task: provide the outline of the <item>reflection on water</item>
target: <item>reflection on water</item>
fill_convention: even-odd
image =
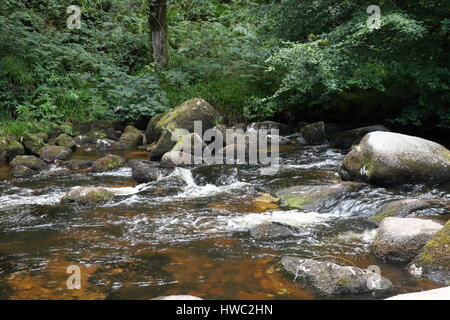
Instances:
[[[368,246],[374,236],[375,225],[366,218],[385,201],[410,197],[437,197],[449,199],[448,187],[431,188],[423,186],[405,186],[394,190],[367,186],[336,201],[319,213],[280,209],[276,199],[267,194],[295,184],[320,184],[338,181],[337,169],[344,155],[342,151],[320,147],[287,147],[283,150],[280,170],[276,176],[261,176],[257,166],[205,166],[194,168],[178,168],[168,175],[152,183],[138,184],[131,178],[131,169],[126,167],[110,172],[93,174],[86,171],[73,172],[53,167],[36,177],[25,179],[10,179],[8,167],[0,165],[0,299],[149,299],[161,295],[188,294],[210,299],[323,299],[328,298],[305,284],[294,283],[292,277],[280,270],[277,261],[286,254],[308,257],[327,257],[363,268],[376,264],[381,267],[382,275],[392,280],[395,286],[395,294],[435,288],[437,284],[412,278],[404,269],[406,265],[386,263],[375,258],[369,253]],[[87,208],[60,204],[59,200],[67,191],[76,186],[95,186],[107,188],[115,194],[114,201],[100,207]],[[252,226],[269,221],[288,223],[300,229],[297,237],[281,240],[254,240],[247,233]],[[67,268],[71,265],[78,265],[81,270],[81,290],[67,290]],[[129,159],[147,159],[149,153],[135,149],[116,152]],[[103,154],[77,151],[74,158],[98,159]],[[362,295],[357,298],[385,298],[381,296]],[[427,216],[437,214],[432,210],[419,213]]]

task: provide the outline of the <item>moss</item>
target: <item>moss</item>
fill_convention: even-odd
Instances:
[[[0,161],[8,161],[12,160],[15,156],[20,155],[24,155],[25,151],[24,147],[18,142],[14,140],[7,138],[1,138],[0,141]]]
[[[419,264],[431,265],[433,267],[438,267],[446,269],[448,271],[450,271],[450,221],[448,221],[442,230],[439,231],[424,247],[418,257]]]
[[[286,206],[294,208],[302,209],[306,206],[314,201],[314,197],[310,195],[284,195],[280,196],[283,205]]]
[[[398,207],[393,205],[391,206],[389,206],[384,210],[375,216],[374,215],[371,219],[374,221],[379,222],[385,218],[391,216],[397,211]]]

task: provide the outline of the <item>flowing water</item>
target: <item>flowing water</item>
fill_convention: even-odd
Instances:
[[[276,264],[285,253],[302,257],[328,258],[363,268],[373,265],[380,266],[382,274],[394,283],[396,294],[435,288],[439,286],[425,279],[415,279],[405,271],[405,264],[386,263],[373,257],[367,249],[378,227],[367,218],[387,200],[415,197],[436,197],[450,199],[450,186],[428,187],[417,185],[391,189],[368,186],[359,191],[350,193],[335,201],[319,213],[280,209],[276,205],[254,201],[260,192],[274,193],[279,189],[300,184],[321,184],[338,179],[337,170],[346,151],[321,146],[317,147],[293,146],[282,150],[280,171],[274,176],[261,175],[261,168],[257,166],[217,165],[174,169],[171,173],[155,182],[139,185],[131,178],[131,169],[127,167],[105,173],[74,171],[53,167],[35,177],[24,179],[11,179],[8,167],[0,165],[0,299],[149,299],[160,295],[189,294],[208,299],[324,299],[328,298],[307,285],[293,281],[292,277],[280,271]],[[59,200],[68,191],[75,186],[94,186],[107,188],[117,194],[113,201],[103,206],[86,208],[60,204]],[[301,231],[297,237],[281,240],[254,240],[248,234],[249,228],[264,221],[278,221],[297,226]],[[81,271],[81,290],[67,290],[67,268],[71,265],[78,265]],[[149,154],[136,150],[121,152],[129,159],[147,159]],[[103,154],[77,152],[73,158],[98,159]],[[382,299],[387,296],[367,294],[340,298]],[[440,212],[426,210],[417,215],[436,217]]]

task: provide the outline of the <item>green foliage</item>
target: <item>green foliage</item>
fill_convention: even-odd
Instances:
[[[307,1],[301,2],[289,0],[281,4],[271,6],[274,15],[280,22],[275,30],[281,36],[290,41],[268,59],[269,70],[279,81],[276,91],[269,98],[259,101],[275,113],[288,108],[323,116],[333,109],[342,111],[350,105],[349,116],[354,119],[360,111],[365,117],[375,110],[374,118],[378,119],[381,113],[403,124],[426,125],[436,125],[449,128],[449,65],[447,48],[448,36],[446,13],[450,8],[444,6],[442,1],[422,1],[412,4],[393,1],[382,1],[380,5],[382,9],[382,25],[380,30],[369,30],[365,24],[369,16],[366,13],[367,5],[366,1]],[[282,107],[273,109],[269,104]]]

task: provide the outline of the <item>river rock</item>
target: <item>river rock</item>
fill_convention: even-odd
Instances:
[[[127,146],[117,141],[116,141],[109,139],[98,139],[96,143],[96,146],[99,150],[106,151],[122,150],[127,148],[130,146]]]
[[[80,159],[72,159],[63,163],[63,166],[71,170],[80,170],[87,169],[91,167],[94,161],[90,160]]]
[[[41,153],[40,158],[48,163],[52,163],[56,161],[63,160],[64,160],[70,157],[72,153],[71,149],[67,147],[55,146],[51,146],[44,148]]]
[[[409,268],[419,269],[423,275],[432,280],[443,284],[448,285],[450,281],[450,219],[442,229],[435,234],[425,245],[414,259],[410,265]]]
[[[198,155],[202,156],[203,154],[203,150],[207,145],[197,133],[191,133],[187,135],[185,135],[180,137],[171,151],[174,152],[185,152],[194,155],[195,151],[195,148],[199,147],[199,150],[202,152]]]
[[[342,266],[330,261],[321,261],[310,259],[304,259],[290,256],[286,256],[281,259],[281,264],[285,270],[295,276],[295,280],[298,278],[303,280],[310,285],[330,295],[367,293],[373,291],[388,291],[392,289],[393,285],[391,281],[381,276],[376,276],[373,272],[355,267],[349,266]]]
[[[66,134],[60,134],[55,140],[55,145],[58,146],[65,147],[73,149],[76,147],[76,142],[70,137]]]
[[[161,165],[171,166],[184,165],[193,165],[196,158],[192,155],[181,151],[171,151],[164,154],[164,155],[160,161]]]
[[[283,238],[295,235],[295,228],[290,226],[275,222],[268,222],[256,226],[250,229],[250,233],[251,237],[258,239],[270,239]]]
[[[126,159],[120,156],[108,154],[108,155],[102,158],[97,160],[92,164],[91,171],[94,172],[104,172],[112,170],[121,167],[126,163]]]
[[[114,197],[113,193],[105,189],[100,188],[88,187],[77,187],[68,192],[61,200],[61,203],[78,203],[76,204],[91,206],[102,205],[106,203]]]
[[[140,131],[136,128],[133,126],[127,126],[118,141],[119,144],[121,144],[127,148],[142,145],[144,136],[141,131]]]
[[[324,122],[316,122],[318,123],[309,124],[302,128],[301,133],[303,137],[309,144],[318,145],[326,143],[326,137],[325,126]]]
[[[21,166],[17,166],[13,167],[11,173],[12,177],[19,178],[23,178],[32,176],[38,173],[38,172],[29,168],[25,166],[19,165]]]
[[[151,149],[150,159],[153,160],[160,160],[164,154],[165,154],[171,150],[175,145],[177,141],[175,140],[174,135],[174,130],[169,129],[165,129],[155,146]]]
[[[250,131],[252,130],[256,131],[263,130],[267,130],[268,132],[266,133],[271,134],[270,130],[274,129],[278,130],[278,135],[284,136],[289,134],[293,132],[292,131],[290,127],[281,123],[276,122],[272,121],[261,121],[263,122],[258,122],[252,123],[248,126],[248,130]]]
[[[377,185],[390,185],[420,183],[436,183],[445,182],[450,180],[450,151],[437,143],[416,137],[390,132],[382,132],[378,131],[367,134],[355,148],[344,158],[340,173],[344,180],[353,180],[362,181]]]
[[[355,183],[342,182],[342,183],[312,186],[308,185],[295,186],[278,191],[276,194],[281,200],[281,206],[284,207],[293,208],[302,210],[315,211],[319,210],[346,193],[350,191],[356,190],[361,187],[361,184]]]
[[[156,115],[151,118],[148,125],[145,133],[146,143],[152,143],[158,141],[162,133],[162,132],[161,128],[157,128],[157,124],[165,114],[161,113]]]
[[[442,228],[441,224],[428,219],[387,217],[381,222],[374,240],[370,247],[372,253],[379,258],[396,261],[410,262],[419,252],[426,243]]]
[[[381,125],[376,125],[372,126],[364,127],[345,131],[336,135],[337,136],[333,139],[332,146],[344,149],[348,149],[355,145],[357,145],[365,135],[372,132],[381,131],[389,132],[390,130],[385,127]]]
[[[134,180],[139,183],[147,183],[152,181],[156,181],[161,175],[161,171],[155,165],[136,160],[132,160],[129,164],[132,169],[132,175]]]
[[[19,155],[23,155],[25,153],[25,149],[23,145],[20,143],[14,140],[4,137],[0,137],[0,162],[8,162],[15,158],[15,157]]]
[[[122,132],[125,126],[123,121],[116,121],[96,120],[91,121],[81,122],[74,124],[73,129],[75,135],[84,137],[92,139],[106,139],[117,140],[118,136],[117,133],[118,131]]]
[[[36,171],[40,171],[48,167],[47,163],[40,159],[35,156],[29,155],[19,155],[21,156],[16,156],[10,163],[11,168],[12,167],[25,166],[31,169]]]
[[[378,212],[370,218],[374,221],[379,222],[387,217],[405,217],[412,214],[417,211],[434,208],[445,208],[450,211],[450,202],[440,199],[428,198],[430,199],[405,199],[390,201],[384,204]]]
[[[42,139],[34,135],[28,134],[26,134],[23,138],[23,144],[28,152],[34,155],[39,156],[44,148],[48,146]]]

